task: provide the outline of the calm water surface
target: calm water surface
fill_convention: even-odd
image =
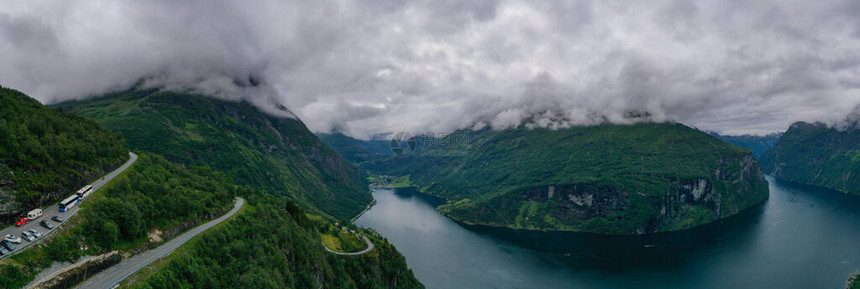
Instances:
[[[355,222],[360,225],[377,229],[404,255],[419,280],[429,288],[842,288],[846,277],[860,268],[860,198],[825,190],[784,183],[770,178],[770,199],[762,205],[723,222],[684,232],[644,237],[610,237],[576,233],[550,233],[460,225],[435,211],[438,199],[409,190],[395,190],[380,189],[373,193],[379,203]]]

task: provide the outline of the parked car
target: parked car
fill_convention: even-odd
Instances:
[[[6,240],[13,243],[21,243],[22,241],[20,237],[16,237],[16,236],[12,234],[9,234],[5,236],[5,240]]]
[[[0,246],[0,256],[4,256],[9,254],[12,252],[10,251],[4,247],[2,246]]]
[[[21,233],[21,237],[29,242],[31,242],[35,240],[35,236],[34,238],[31,233],[27,231],[25,231]]]
[[[28,230],[35,238],[39,238],[43,236],[43,235],[40,230],[34,229],[30,229]]]
[[[65,219],[59,216],[53,216],[51,219],[56,222],[59,223],[61,223],[65,221]]]
[[[50,230],[54,228],[54,225],[46,220],[42,220],[40,223],[41,226],[45,227],[45,228]]]
[[[1,242],[0,240],[0,245],[1,243],[3,248],[4,247],[10,251],[14,251],[16,248],[16,246],[11,242],[6,240],[2,240]]]
[[[20,227],[26,224],[31,220],[27,218],[20,218],[19,221],[16,222],[16,226],[19,227]]]

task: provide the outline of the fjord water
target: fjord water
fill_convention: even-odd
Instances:
[[[615,237],[563,232],[538,232],[463,225],[446,218],[435,210],[439,200],[411,189],[394,190],[378,189],[373,194],[378,203],[355,223],[376,229],[384,234],[406,258],[417,278],[429,288],[843,288],[847,275],[860,269],[860,198],[822,189],[786,183],[769,178],[770,198],[763,204],[722,222],[682,232],[636,237]]]

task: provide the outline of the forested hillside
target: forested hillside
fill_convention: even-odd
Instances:
[[[234,219],[205,233],[197,240],[171,256],[166,264],[153,274],[142,273],[132,277],[131,288],[362,288],[423,288],[407,267],[404,257],[388,242],[372,231],[364,230],[365,235],[370,237],[375,246],[374,251],[358,256],[339,256],[323,251],[319,231],[332,225],[326,221],[306,216],[302,209],[280,199],[263,195],[248,196],[248,208]]]
[[[201,241],[189,243],[187,256],[208,262],[166,267],[142,286],[164,288],[203,284],[216,288],[310,288],[322,283],[327,288],[422,288],[399,253],[375,232],[367,231],[377,248],[361,257],[338,256],[324,252],[320,232],[333,227],[330,219],[308,214],[284,197],[292,197],[316,210],[316,204],[340,217],[351,216],[349,205],[364,207],[357,200],[367,194],[355,169],[322,143],[297,120],[270,117],[245,104],[212,100],[197,96],[175,98],[173,94],[162,94],[150,102],[131,96],[135,103],[103,100],[102,122],[111,124],[139,149],[165,152],[181,164],[176,164],[158,154],[143,152],[135,164],[81,204],[81,213],[66,221],[64,226],[40,246],[30,248],[0,262],[0,288],[20,288],[55,261],[74,261],[85,255],[97,255],[119,249],[124,255],[158,245],[187,228],[227,212],[236,196],[248,198],[248,205],[232,220],[228,220]],[[90,179],[99,177],[105,168],[120,164],[128,150],[122,137],[101,127],[95,122],[58,109],[47,108],[17,91],[2,89],[0,131],[4,137],[0,141],[4,182],[3,193],[21,200],[50,198],[40,195],[55,189],[65,197]],[[279,186],[295,190],[277,197],[264,194],[260,190]],[[204,275],[174,275],[187,269]],[[210,162],[226,171],[214,170],[207,166]],[[130,105],[115,115],[107,115],[126,105]],[[234,184],[234,177],[243,178],[240,184]],[[205,282],[190,278],[206,278]],[[286,179],[277,179],[283,172]]]
[[[5,224],[29,210],[41,206],[51,205],[97,178],[126,160],[128,149],[122,137],[101,127],[94,121],[57,109],[45,107],[37,101],[16,90],[0,87],[0,222]]]
[[[728,144],[707,134],[679,124],[641,123],[632,125],[600,125],[556,130],[520,128],[497,131],[487,129],[473,132],[465,131],[452,134],[445,138],[461,138],[468,135],[468,144],[459,145],[460,140],[444,139],[419,147],[412,155],[375,163],[371,168],[378,173],[397,176],[407,176],[424,191],[448,199],[451,203],[439,207],[441,211],[455,219],[470,223],[544,230],[568,230],[615,234],[639,234],[684,229],[711,222],[737,213],[767,199],[767,185],[755,160],[748,150]]]
[[[151,236],[168,237],[158,233],[170,231],[182,223],[196,220],[200,223],[226,212],[231,206],[235,195],[248,199],[247,207],[236,216],[187,244],[176,257],[142,286],[146,288],[181,288],[185,286],[212,288],[315,288],[318,279],[329,288],[422,288],[406,265],[405,260],[391,245],[378,236],[373,238],[376,248],[372,252],[360,257],[337,256],[324,252],[318,230],[332,226],[326,219],[306,216],[303,210],[279,197],[268,196],[248,187],[235,186],[222,174],[203,167],[185,168],[171,163],[157,155],[141,154],[136,164],[82,204],[84,211],[72,220],[67,221],[67,227],[44,246],[30,249],[0,263],[0,288],[20,288],[54,261],[73,261],[84,255],[96,255],[115,250],[135,250],[142,246],[156,246],[165,240],[153,240]]]
[[[229,208],[234,198],[240,190],[229,182],[224,176],[205,168],[184,168],[171,163],[157,155],[141,154],[135,164],[81,204],[82,212],[61,227],[62,231],[43,246],[31,248],[8,259],[0,267],[0,288],[18,288],[33,278],[39,271],[50,266],[52,261],[72,262],[85,255],[96,255],[116,249],[128,249],[148,242],[147,234],[157,229],[165,230],[185,221]]]
[[[762,161],[763,170],[777,178],[789,181],[833,189],[852,194],[860,194],[860,138],[860,129],[856,124],[842,129],[833,128],[821,123],[811,123],[799,122],[792,125],[780,139],[774,148],[763,156]]]
[[[289,197],[305,207],[342,219],[349,219],[363,210],[372,201],[365,180],[358,169],[346,161],[309,131],[301,121],[292,118],[267,115],[248,103],[226,101],[198,95],[152,90],[133,90],[127,92],[112,94],[86,101],[61,104],[67,109],[94,119],[105,127],[123,134],[133,149],[161,154],[171,161],[186,165],[208,166],[229,176],[239,185],[247,185],[267,193]]]

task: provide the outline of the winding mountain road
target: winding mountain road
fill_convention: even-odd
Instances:
[[[199,234],[218,224],[234,215],[243,205],[245,200],[241,198],[236,198],[236,202],[233,209],[221,217],[189,230],[181,235],[156,248],[124,260],[118,264],[94,276],[76,288],[80,288],[84,289],[89,288],[96,289],[112,288],[120,282],[150,264],[170,254],[183,244]]]
[[[55,229],[47,230],[38,223],[44,219],[52,223],[57,223],[49,219],[53,216],[58,216],[67,220],[79,212],[80,206],[74,206],[65,212],[59,212],[58,203],[43,209],[43,216],[31,221],[22,227],[10,227],[0,231],[0,238],[10,234],[20,237],[22,232],[26,230],[33,229],[44,232],[44,236],[31,242],[22,239],[22,243],[17,245],[17,249],[10,254],[0,257],[0,259],[11,256],[26,249],[34,244],[38,243],[65,223],[56,224]],[[129,159],[123,165],[90,184],[93,189],[93,195],[102,187],[131,166],[139,158],[135,153],[129,152]],[[68,195],[69,196],[76,192],[70,192]]]
[[[323,248],[324,246],[325,250],[329,252],[337,255],[350,256],[355,256],[364,254],[374,249],[374,245],[373,244],[366,236],[362,236],[363,240],[366,242],[367,246],[364,250],[357,252],[346,253],[342,252],[338,252],[333,250],[329,248],[323,243]]]

